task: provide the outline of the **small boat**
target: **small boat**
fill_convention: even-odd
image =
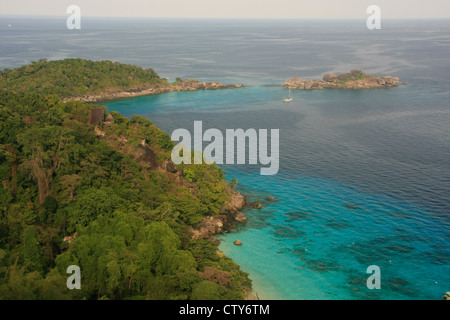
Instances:
[[[288,98],[284,98],[283,101],[285,102],[289,102],[293,100],[292,96],[291,95],[291,88],[289,88],[289,97]]]

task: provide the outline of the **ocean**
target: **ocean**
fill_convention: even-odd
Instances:
[[[161,76],[173,81],[178,77],[245,85],[242,89],[171,93],[105,102],[108,108],[128,116],[136,114],[146,117],[168,133],[180,127],[193,131],[194,121],[203,121],[203,129],[280,129],[280,170],[275,176],[259,175],[260,165],[222,165],[228,180],[238,179],[238,189],[252,201],[263,201],[263,208],[244,210],[250,221],[233,232],[220,236],[220,249],[249,273],[259,298],[277,299],[440,299],[450,288],[450,20],[383,20],[382,30],[367,30],[364,20],[287,20],[99,19],[83,18],[81,30],[67,30],[64,17],[44,19],[0,16],[0,68],[13,68],[41,59],[80,58],[117,61],[152,68]],[[289,93],[280,85],[291,76],[317,80],[329,72],[340,73],[359,68],[368,73],[397,76],[408,84],[389,89],[351,90],[292,91],[293,101],[287,104],[281,100]],[[365,283],[371,275],[366,269],[374,265],[380,268],[381,289],[369,289]],[[266,201],[269,195],[278,197],[280,201]],[[239,238],[243,246],[232,245]]]

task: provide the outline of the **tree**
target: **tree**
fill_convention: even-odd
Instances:
[[[68,198],[67,203],[72,201],[73,199],[75,189],[80,186],[82,179],[82,177],[76,174],[72,174],[70,175],[66,175],[62,176],[60,181],[61,185],[64,189],[64,193]]]
[[[205,280],[196,285],[193,290],[190,299],[195,300],[219,300],[223,299],[221,287],[217,284],[213,282]]]
[[[36,271],[40,273],[43,272],[42,253],[41,246],[39,242],[39,232],[36,226],[29,226],[24,229],[23,234],[23,246],[21,250],[21,255],[22,259],[27,271]]]

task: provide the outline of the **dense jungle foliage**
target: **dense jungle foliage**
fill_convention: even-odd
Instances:
[[[205,239],[191,240],[190,228],[199,224],[205,216],[217,215],[229,196],[230,188],[221,169],[213,165],[185,165],[179,176],[161,169],[162,164],[168,161],[173,144],[168,135],[157,128],[150,120],[136,116],[129,119],[115,112],[109,114],[103,107],[98,124],[92,124],[93,109],[101,107],[74,101],[60,102],[70,89],[72,94],[100,90],[106,86],[128,84],[134,81],[160,80],[155,72],[107,62],[95,63],[78,58],[53,62],[42,61],[13,70],[2,71],[0,96],[0,299],[243,299],[251,284],[246,274],[230,259],[219,252],[215,243]],[[68,290],[66,281],[69,276],[66,272],[69,265],[78,265],[81,270],[81,289]],[[138,156],[150,148],[155,155],[156,169]]]
[[[15,92],[41,93],[45,95],[56,94],[62,98],[81,96],[103,92],[112,89],[133,89],[144,85],[155,84],[164,84],[168,82],[164,79],[160,78],[156,72],[152,69],[146,69],[136,66],[107,61],[95,61],[80,59],[68,59],[52,61],[42,59],[36,62],[12,70],[6,69],[0,72],[0,87]]]

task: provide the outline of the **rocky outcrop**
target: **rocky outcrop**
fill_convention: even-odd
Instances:
[[[199,239],[207,239],[211,236],[218,233],[222,232],[223,223],[221,219],[218,217],[208,217],[203,219],[198,228],[191,228],[192,235],[192,239],[194,240]]]
[[[234,243],[234,245],[238,246],[242,246],[242,242],[240,240],[236,240]]]
[[[252,203],[251,204],[252,208],[258,209],[262,208],[262,203],[261,201],[257,201]]]
[[[178,171],[177,169],[171,160],[165,160],[161,166],[162,170],[166,172],[176,173]]]
[[[104,121],[103,125],[105,129],[109,126],[114,122],[114,119],[112,115],[110,114],[108,114]]]
[[[230,198],[230,199],[223,207],[221,211],[222,213],[226,213],[237,214],[238,211],[243,209],[246,203],[246,199],[243,195],[236,191],[232,191]]]
[[[230,199],[224,206],[221,211],[225,223],[226,223],[227,227],[231,227],[231,224],[235,221],[241,223],[247,223],[247,217],[239,210],[243,209],[247,202],[243,195],[236,191],[232,191]]]
[[[323,80],[327,82],[333,82],[337,80],[338,80],[338,76],[334,74],[330,73],[323,75]]]
[[[243,223],[247,222],[247,217],[243,213],[239,211],[245,206],[246,202],[245,197],[236,191],[232,191],[229,201],[222,206],[221,213],[216,217],[207,217],[203,219],[203,220],[197,228],[191,228],[192,235],[192,239],[213,239],[212,235],[225,231],[227,231],[236,227],[234,224],[236,222]]]
[[[322,80],[304,80],[300,78],[291,78],[285,81],[283,85],[286,88],[305,90],[321,90],[325,88],[355,89],[384,88],[394,87],[400,85],[398,77],[386,76],[381,77],[376,75],[365,73],[360,70],[353,70],[350,72],[337,75],[338,74],[328,73],[323,76]]]
[[[247,222],[247,218],[242,212],[238,212],[235,217],[235,220],[240,223],[244,223]]]
[[[97,102],[111,100],[133,97],[148,95],[154,95],[177,91],[189,91],[208,90],[231,89],[244,87],[242,84],[226,85],[219,82],[200,82],[191,78],[190,80],[182,80],[172,84],[167,83],[165,84],[152,84],[129,89],[112,88],[108,89],[101,93],[63,99],[63,102],[72,101]]]
[[[158,169],[159,165],[158,163],[157,154],[150,146],[146,145],[145,146],[139,145],[134,153],[134,159],[139,162],[143,162],[149,165],[150,169],[154,170]]]
[[[281,200],[277,197],[273,196],[270,196],[266,197],[266,200],[269,201],[277,201]]]

